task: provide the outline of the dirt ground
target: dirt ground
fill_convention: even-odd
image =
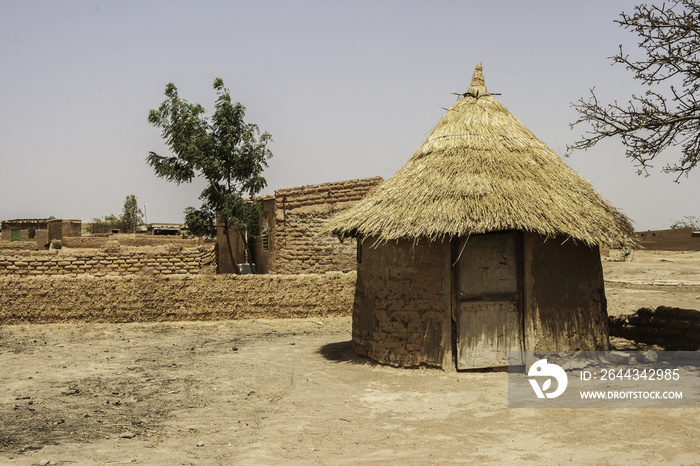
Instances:
[[[603,264],[609,315],[630,314],[642,307],[657,307],[661,305],[693,309],[700,309],[700,251],[635,251],[632,255],[632,260],[627,262],[618,262],[604,258]],[[613,252],[613,258],[618,256]]]
[[[17,465],[102,464],[437,464],[474,463],[503,464],[700,464],[700,411],[696,409],[508,409],[506,372],[446,373],[436,369],[399,369],[378,365],[354,355],[349,345],[351,324],[350,317],[329,318],[167,323],[17,325],[0,327],[0,464]],[[636,252],[633,262],[604,262],[610,314],[630,313],[642,306],[673,305],[700,309],[700,253]],[[622,347],[630,342],[615,340]]]

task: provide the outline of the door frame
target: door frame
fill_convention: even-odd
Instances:
[[[453,367],[459,371],[477,370],[492,367],[505,367],[503,366],[487,366],[459,369],[459,352],[460,302],[475,301],[472,297],[460,297],[460,267],[459,262],[463,252],[462,240],[468,240],[471,235],[466,236],[453,237],[451,241],[451,248],[452,290],[451,294],[452,302],[452,343]],[[520,350],[524,352],[526,339],[525,330],[524,267],[525,258],[524,249],[524,233],[515,229],[479,234],[481,236],[508,233],[513,233],[515,240],[516,280],[517,292],[501,296],[511,301],[515,301],[519,310],[518,315],[520,335]]]

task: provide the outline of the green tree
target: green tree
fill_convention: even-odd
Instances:
[[[580,99],[571,105],[579,114],[579,118],[571,126],[586,123],[590,124],[591,129],[572,145],[567,147],[567,154],[576,149],[589,149],[602,139],[619,136],[626,147],[626,156],[636,161],[639,168],[638,173],[647,175],[652,161],[667,148],[679,145],[681,150],[679,161],[664,166],[663,171],[677,174],[676,181],[695,167],[700,160],[700,55],[700,4],[695,0],[676,0],[660,6],[642,4],[635,7],[632,15],[622,12],[617,23],[624,28],[635,32],[639,38],[638,46],[643,56],[638,59],[631,58],[620,45],[618,53],[611,58],[614,64],[621,64],[633,73],[633,78],[640,81],[647,90],[643,95],[632,95],[626,103],[602,104],[592,90],[588,100]]]
[[[700,230],[700,219],[694,216],[686,216],[681,219],[674,222],[669,228],[675,229],[680,228],[691,228],[694,230]]]
[[[192,233],[216,235],[216,219],[223,226],[227,240],[231,246],[230,230],[232,229],[243,238],[243,243],[247,245],[245,238],[253,235],[258,223],[260,208],[257,203],[244,201],[243,195],[253,197],[267,185],[262,173],[272,155],[267,146],[272,137],[266,132],[261,133],[257,125],[244,122],[245,107],[238,102],[232,103],[229,90],[225,88],[222,79],[216,78],[213,84],[217,96],[214,112],[210,119],[206,117],[204,108],[198,104],[192,104],[179,97],[176,86],[172,83],[166,85],[165,93],[166,99],[159,108],[149,111],[148,121],[154,126],[161,129],[163,138],[174,155],[166,157],[150,151],[146,161],[154,170],[157,176],[178,184],[190,182],[196,177],[202,177],[209,183],[199,196],[203,204],[198,210],[190,206],[185,212],[185,220],[188,228]],[[238,274],[237,261],[232,252],[231,261]]]
[[[132,194],[126,197],[120,219],[121,227],[122,231],[126,233],[133,233],[139,225],[143,223],[143,213],[139,207],[136,196]]]
[[[121,220],[114,215],[108,215],[103,218],[93,218],[91,224],[86,228],[91,234],[106,233],[110,233],[112,230],[121,228]]]

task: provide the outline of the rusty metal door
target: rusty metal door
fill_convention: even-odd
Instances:
[[[522,345],[523,321],[522,317],[521,276],[522,236],[516,232],[507,232],[471,236],[467,239],[462,239],[459,247],[457,304],[457,369],[465,369],[508,366],[509,351],[521,351]]]

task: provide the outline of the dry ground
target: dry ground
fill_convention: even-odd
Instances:
[[[603,263],[609,314],[616,315],[632,313],[641,307],[657,307],[661,305],[695,309],[700,309],[700,251],[635,251],[630,262],[617,262],[604,259]]]
[[[0,328],[0,464],[32,465],[37,464],[445,464],[464,463],[533,464],[699,464],[700,460],[700,411],[693,409],[507,409],[507,374],[503,372],[446,373],[431,369],[405,370],[377,365],[354,355],[349,346],[351,322],[349,317],[316,319],[132,324],[64,324],[7,326]],[[700,308],[700,253],[644,253],[636,253],[634,262],[604,262],[610,314],[630,313],[642,306],[673,305]]]

